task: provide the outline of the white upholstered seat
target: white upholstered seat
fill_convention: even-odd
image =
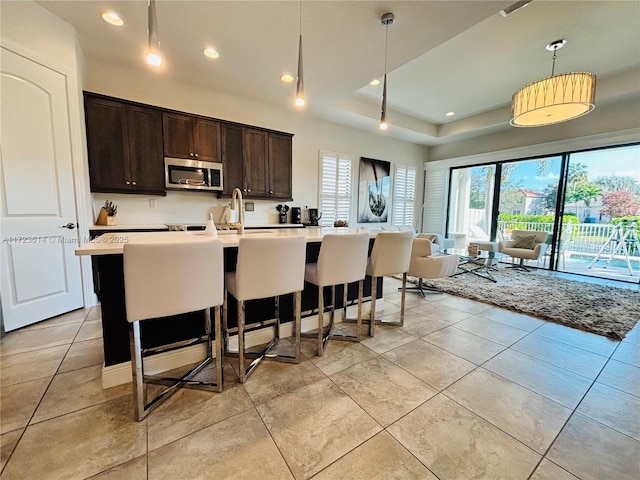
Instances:
[[[432,242],[425,238],[413,238],[411,257],[408,275],[418,278],[418,283],[416,287],[410,287],[406,290],[418,290],[424,297],[424,290],[436,293],[441,293],[441,291],[434,288],[423,285],[423,279],[430,279],[441,278],[451,276],[457,272],[459,260],[459,255],[432,255]]]
[[[360,340],[363,281],[366,275],[369,240],[369,233],[358,233],[354,234],[328,234],[323,237],[317,263],[307,264],[305,268],[305,281],[318,286],[318,319],[317,342],[317,354],[322,356],[328,339],[333,338],[356,341]],[[336,300],[335,295],[335,285],[344,285],[343,305],[346,312],[347,294],[347,284],[358,281],[358,311],[356,331],[355,335],[335,335],[331,333],[334,317]],[[331,312],[329,325],[325,329],[324,322],[324,286],[331,286]]]
[[[141,420],[162,400],[182,386],[209,387],[221,392],[223,387],[221,341],[220,308],[223,302],[223,243],[219,240],[212,239],[199,243],[125,243],[123,252],[126,316],[131,325],[130,331],[134,405],[137,420]],[[142,348],[140,321],[171,316],[204,309],[205,334],[189,343],[183,342],[155,348]],[[206,342],[207,357],[197,366],[179,378],[172,378],[145,375],[143,358],[151,354]],[[195,381],[191,379],[215,358],[215,382]],[[172,384],[168,388],[148,402],[146,383]],[[215,344],[212,335],[210,309],[215,306]],[[215,357],[212,353],[215,345]]]
[[[523,230],[512,230],[510,240],[505,240],[501,239],[498,244],[498,250],[499,252],[520,260],[518,264],[514,264],[512,268],[516,268],[526,271],[530,271],[525,264],[525,260],[532,260],[537,261],[543,256],[547,246],[547,238],[549,234],[545,231]]]
[[[438,250],[442,251],[449,248],[454,248],[454,241],[448,238],[445,238],[442,234],[436,233],[419,233],[415,236],[418,238],[425,238],[429,240],[438,247]]]
[[[261,360],[265,358],[299,364],[300,356],[300,331],[301,295],[304,285],[304,279],[306,252],[306,239],[302,236],[272,238],[242,237],[239,242],[237,263],[235,272],[228,272],[225,276],[226,283],[224,317],[225,340],[225,353],[229,353],[228,348],[229,333],[237,332],[240,382],[244,382]],[[245,302],[249,300],[271,298],[275,298],[275,318],[268,322],[259,322],[258,326],[274,325],[275,329],[274,339],[259,353],[248,353],[245,348],[245,328],[250,324],[245,317]],[[278,345],[280,338],[279,296],[294,292],[294,328],[293,335],[295,352],[291,355],[273,353],[272,349]],[[237,302],[237,327],[229,330],[227,317],[228,293],[234,296]],[[247,367],[247,357],[256,357]]]
[[[414,235],[412,231],[404,231],[402,232],[381,232],[377,234],[367,267],[367,275],[372,276],[371,297],[371,311],[369,321],[370,325],[369,330],[369,335],[374,336],[376,322],[375,317],[377,281],[378,277],[389,276],[399,274],[403,274],[400,320],[399,322],[377,322],[381,323],[400,326],[404,325],[404,320],[406,285],[406,278],[410,262],[412,243]]]

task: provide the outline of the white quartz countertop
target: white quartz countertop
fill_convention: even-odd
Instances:
[[[130,230],[168,230],[167,224],[122,224],[110,226],[106,225],[98,225],[94,224],[89,230],[115,231]],[[248,224],[244,226],[245,230],[250,229],[264,229],[287,228],[303,228],[303,224]],[[205,226],[207,222],[183,222],[186,225],[200,225]],[[168,222],[172,225],[179,225],[181,222]]]
[[[81,246],[74,251],[77,256],[90,255],[99,255],[122,254],[124,243],[148,243],[199,242],[208,241],[211,237],[203,235],[203,232],[184,231],[172,232],[120,232],[106,233]],[[298,236],[305,236],[307,243],[320,242],[326,233],[355,233],[357,229],[341,228],[307,227],[309,228],[282,228],[245,231],[244,236],[249,237],[257,236],[271,238]],[[222,240],[225,248],[230,247],[237,247],[242,236],[232,231],[219,231],[218,238]],[[375,233],[370,236],[375,237]]]
[[[136,224],[114,225],[100,225],[94,224],[89,230],[102,230],[107,231],[114,230],[112,231],[123,230],[168,230],[167,224]]]

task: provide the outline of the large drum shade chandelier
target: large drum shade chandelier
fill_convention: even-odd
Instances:
[[[557,40],[547,45],[546,49],[554,52],[551,76],[524,86],[512,96],[512,106],[511,125],[518,127],[530,127],[550,125],[573,119],[586,114],[593,110],[594,104],[596,81],[596,75],[588,72],[576,72],[554,75],[556,51],[565,44],[566,40]]]

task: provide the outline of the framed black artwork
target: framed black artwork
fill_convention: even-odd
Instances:
[[[390,209],[390,188],[391,178],[390,176],[391,166],[390,162],[361,157],[359,171],[358,208],[358,223],[387,223]]]

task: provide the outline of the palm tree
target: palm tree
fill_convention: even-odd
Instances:
[[[601,188],[588,180],[588,169],[587,165],[579,163],[569,165],[568,178],[565,199],[566,204],[575,203],[576,213],[576,217],[578,214],[578,202],[583,201],[588,210],[590,208],[591,202],[597,198],[601,192]]]

